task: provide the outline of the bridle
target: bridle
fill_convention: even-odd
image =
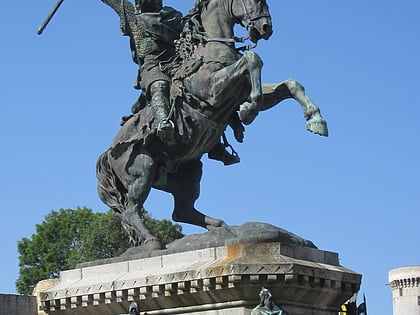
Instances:
[[[261,18],[270,18],[270,15],[266,14],[261,14],[253,16],[250,15],[249,11],[250,11],[245,2],[245,0],[241,0],[241,3],[243,7],[245,14],[244,20],[246,24],[245,26],[248,32],[249,31],[254,27],[254,21],[255,21]],[[263,1],[265,0],[260,0]]]
[[[250,38],[249,34],[255,27],[254,22],[262,18],[271,18],[270,14],[260,14],[253,16],[249,13],[250,11],[245,2],[245,0],[240,0],[245,14],[244,18],[241,22],[245,27],[248,33],[248,37],[238,37],[234,36],[231,38],[211,38],[203,37],[208,42],[214,42],[235,43],[243,43]],[[250,45],[246,45],[236,48],[236,50],[241,51],[251,50],[257,46],[257,43],[253,43]],[[232,8],[230,8],[230,15],[233,16],[232,12]],[[264,1],[266,0],[259,0]],[[233,5],[233,0],[232,3]]]

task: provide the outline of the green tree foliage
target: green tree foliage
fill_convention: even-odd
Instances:
[[[16,286],[17,291],[22,294],[30,294],[38,281],[49,278],[56,278],[61,270],[74,268],[78,259],[75,251],[81,230],[85,227],[90,225],[93,219],[93,214],[91,210],[86,208],[78,208],[77,210],[63,209],[49,213],[41,224],[36,224],[36,233],[32,235],[32,239],[24,238],[18,242],[19,262],[20,271]]]
[[[36,225],[36,233],[32,235],[31,239],[23,238],[18,242],[19,264],[20,270],[16,285],[17,291],[22,294],[31,294],[34,287],[40,280],[58,277],[60,271],[75,268],[76,264],[82,262],[118,256],[129,248],[128,235],[122,227],[119,219],[111,210],[105,213],[93,213],[89,208],[77,208],[76,210],[68,209],[61,209],[47,214],[43,222]],[[146,211],[143,218],[155,236],[159,238],[162,244],[167,244],[183,236],[181,226],[168,220],[155,220]]]
[[[106,213],[95,213],[94,219],[89,226],[82,229],[78,240],[77,253],[79,262],[83,262],[114,257],[121,255],[125,251],[129,248],[129,240],[127,232],[123,229],[119,219],[111,210]]]

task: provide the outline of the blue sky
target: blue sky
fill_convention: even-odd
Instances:
[[[338,252],[343,265],[363,275],[361,292],[366,293],[370,314],[392,315],[391,291],[387,285],[387,271],[395,267],[420,264],[419,126],[420,98],[418,91],[420,84],[420,2],[416,0],[378,1],[297,0],[293,1],[269,0],[275,32],[269,41],[260,43],[255,50],[264,60],[263,82],[280,82],[292,76],[303,84],[311,98],[317,103],[329,125],[330,137],[324,138],[308,133],[299,105],[291,99],[268,111],[261,113],[253,124],[247,127],[244,143],[234,145],[242,160],[240,164],[228,167],[203,157],[204,171],[198,209],[234,225],[257,221],[272,223],[313,241],[320,249]],[[0,62],[0,131],[2,138],[0,172],[0,186],[2,218],[0,224],[2,259],[0,271],[0,293],[15,293],[14,283],[18,276],[17,241],[34,233],[34,227],[52,210],[85,206],[97,211],[107,211],[96,195],[95,160],[108,146],[118,130],[120,117],[128,112],[138,93],[132,87],[137,68],[131,61],[127,38],[120,36],[118,19],[114,12],[99,0],[66,0],[41,37],[35,33],[55,1],[45,0],[27,2],[5,1],[0,2],[0,28],[3,40]],[[172,207],[171,196],[160,192],[152,192],[145,206],[155,218],[169,218]],[[173,6],[185,13],[194,2],[167,0],[164,4]],[[184,225],[184,233],[202,233],[202,229]]]

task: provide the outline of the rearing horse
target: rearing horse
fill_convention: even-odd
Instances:
[[[247,124],[251,123],[260,111],[270,108],[287,98],[294,98],[302,105],[308,130],[321,135],[327,136],[326,122],[322,119],[319,109],[306,95],[302,86],[295,80],[287,80],[279,84],[261,84],[261,74],[262,62],[259,56],[250,50],[241,55],[235,47],[234,25],[238,23],[247,28],[249,39],[255,43],[261,39],[269,39],[272,33],[272,23],[266,0],[197,0],[185,18],[186,24],[180,42],[179,60],[183,60],[174,74],[171,93],[173,102],[172,118],[178,134],[173,142],[163,142],[157,137],[142,137],[146,129],[154,130],[151,108],[146,106],[127,121],[115,138],[110,148],[99,157],[97,165],[98,189],[99,195],[103,202],[110,206],[121,219],[122,224],[129,234],[132,242],[147,249],[161,248],[161,244],[151,233],[141,218],[144,203],[151,189],[154,188],[171,193],[174,198],[173,220],[200,226],[208,229],[226,224],[221,220],[210,217],[195,209],[194,204],[199,196],[202,171],[202,164],[200,160],[203,154],[210,152],[219,141],[225,129],[239,110],[241,122]],[[182,47],[189,47],[189,53],[182,53]]]

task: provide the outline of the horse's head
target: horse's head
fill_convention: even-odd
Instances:
[[[266,0],[233,0],[232,5],[232,13],[236,18],[248,31],[249,36],[250,40],[256,43],[259,39],[264,38],[265,40],[269,39],[273,32],[272,27],[272,22],[268,6]]]

